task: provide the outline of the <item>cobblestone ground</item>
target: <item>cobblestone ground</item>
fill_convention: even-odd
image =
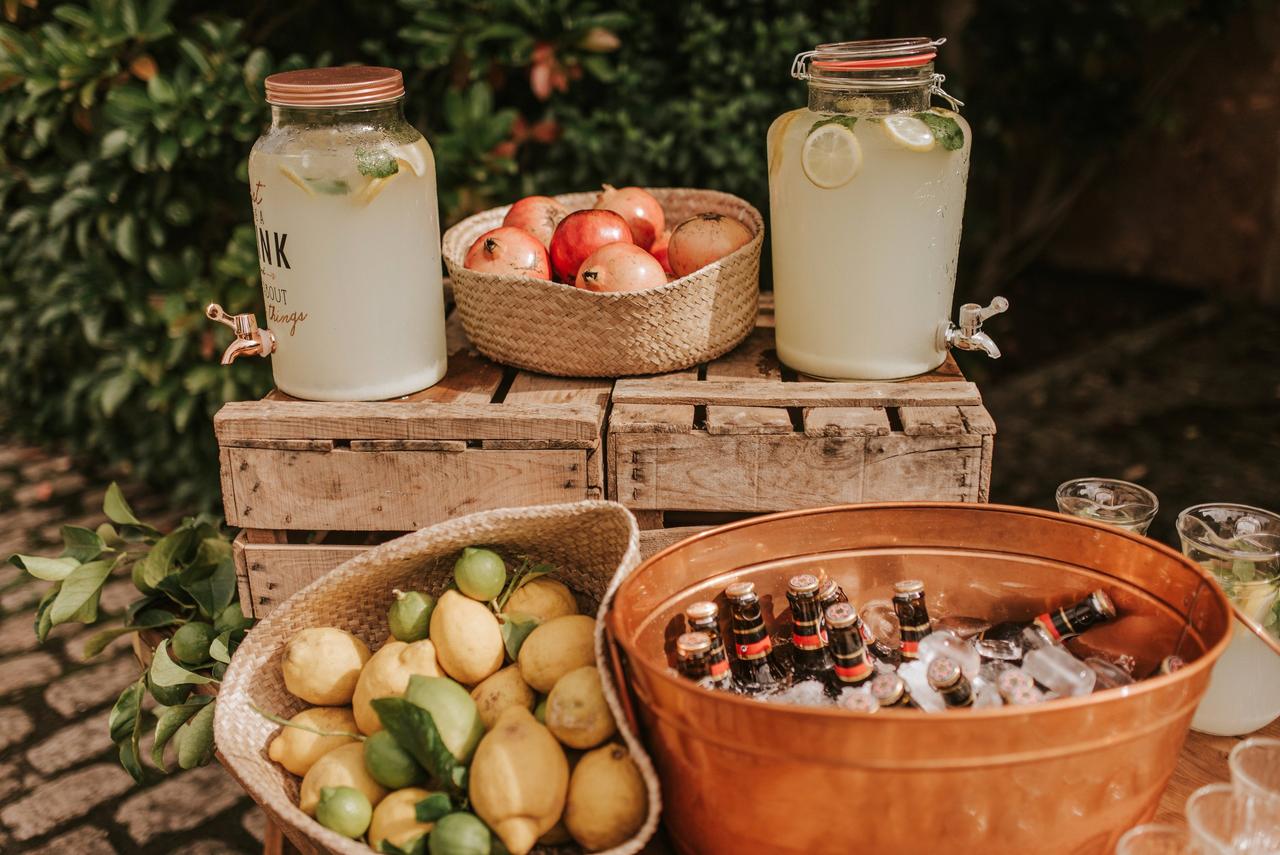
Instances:
[[[107,730],[107,715],[117,695],[139,672],[127,638],[114,644],[92,661],[82,659],[83,642],[94,630],[75,624],[55,628],[44,645],[37,645],[32,626],[33,609],[47,586],[6,563],[0,570],[0,853],[107,855],[113,853],[213,855],[260,852],[264,821],[260,811],[218,764],[136,785],[119,766]],[[73,469],[71,460],[0,441],[0,561],[15,552],[56,554],[62,523],[95,527],[100,521],[104,485],[89,483]],[[102,598],[103,612],[118,613],[137,595],[130,581],[126,577],[108,583]],[[173,517],[144,496],[129,494],[142,519],[167,527]]]

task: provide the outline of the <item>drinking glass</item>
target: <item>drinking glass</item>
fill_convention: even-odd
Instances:
[[[1280,844],[1280,809],[1269,803],[1261,803],[1240,797],[1232,784],[1220,783],[1205,786],[1195,791],[1186,803],[1186,814],[1193,846],[1204,855],[1273,855]]]
[[[1149,490],[1136,484],[1116,479],[1090,477],[1071,480],[1063,483],[1056,490],[1055,497],[1060,512],[1106,523],[1139,534],[1145,534],[1158,509],[1158,498]]]
[[[1117,844],[1116,855],[1187,855],[1191,852],[1189,834],[1185,829],[1166,824],[1150,823],[1133,827],[1121,837]]]
[[[1273,827],[1280,826],[1280,739],[1255,737],[1238,743],[1231,752],[1229,762],[1232,785],[1238,798],[1244,798],[1251,828],[1258,834],[1270,823]],[[1280,850],[1280,827],[1276,827],[1272,836],[1272,842]]]

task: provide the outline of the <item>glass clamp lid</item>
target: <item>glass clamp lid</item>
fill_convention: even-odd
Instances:
[[[806,81],[812,86],[846,86],[855,82],[859,88],[890,90],[924,85],[949,103],[954,110],[964,105],[941,88],[946,76],[935,72],[932,65],[938,48],[946,42],[945,38],[912,37],[908,38],[854,41],[820,44],[814,49],[797,54],[793,61],[791,73],[794,78]]]

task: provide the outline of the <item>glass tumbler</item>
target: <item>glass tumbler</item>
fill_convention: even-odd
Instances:
[[[1189,834],[1185,829],[1166,824],[1151,823],[1137,826],[1126,832],[1119,840],[1115,851],[1116,855],[1188,855],[1191,851]]]
[[[1245,800],[1251,827],[1261,830],[1270,824],[1274,830],[1271,842],[1280,852],[1280,739],[1256,737],[1238,743],[1231,751],[1229,762],[1232,784],[1237,796]]]
[[[1055,496],[1060,513],[1103,522],[1139,534],[1145,534],[1158,511],[1158,500],[1153,492],[1136,484],[1116,479],[1090,477],[1075,479],[1062,483],[1056,490]]]
[[[1186,814],[1194,850],[1207,855],[1274,855],[1280,842],[1280,811],[1273,805],[1266,804],[1259,806],[1239,796],[1232,784],[1220,783],[1205,786],[1195,791],[1186,803]]]

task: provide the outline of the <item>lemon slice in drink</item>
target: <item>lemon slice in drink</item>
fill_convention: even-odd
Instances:
[[[894,143],[911,151],[924,152],[930,151],[935,147],[936,141],[932,131],[924,121],[913,116],[903,115],[892,115],[884,118],[881,124],[885,132]]]
[[[801,163],[804,173],[816,186],[826,189],[834,189],[847,183],[859,172],[862,162],[862,147],[853,132],[842,124],[833,122],[817,126],[811,130],[804,142],[801,154]]]

